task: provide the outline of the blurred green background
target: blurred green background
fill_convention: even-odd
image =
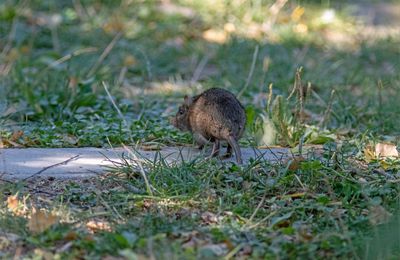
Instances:
[[[244,256],[297,257],[377,258],[398,255],[398,217],[382,228],[398,205],[398,179],[392,179],[399,171],[398,160],[365,160],[364,147],[371,142],[387,141],[399,145],[400,123],[400,1],[190,0],[168,1],[112,0],[2,0],[0,4],[0,147],[50,147],[105,146],[127,144],[157,146],[191,144],[190,134],[179,132],[169,124],[168,117],[174,115],[185,94],[197,94],[210,87],[222,87],[235,93],[245,106],[248,119],[245,136],[241,141],[243,146],[274,145],[295,147],[302,143],[325,144],[321,160],[310,157],[291,168],[292,161],[270,166],[268,162],[251,162],[248,169],[234,165],[203,162],[168,166],[159,161],[147,166],[150,183],[155,187],[154,197],[133,190],[145,187],[140,174],[130,165],[121,165],[116,174],[101,180],[102,184],[92,190],[77,182],[66,184],[61,193],[60,206],[68,221],[59,227],[37,236],[27,233],[24,216],[15,217],[4,202],[0,220],[10,233],[18,234],[29,250],[42,247],[55,251],[71,232],[77,238],[72,247],[78,257],[89,253],[94,258],[107,254],[127,254],[132,248],[147,255],[147,246],[155,241],[156,255],[202,256],[192,244],[182,251],[183,245],[202,240],[229,246],[229,254],[237,250]],[[95,234],[89,239],[75,223],[87,220],[97,205],[106,205],[104,218],[115,224],[112,231]],[[222,225],[204,226],[203,211],[224,215]],[[4,196],[23,193],[19,185],[2,186]],[[256,228],[247,228],[254,221]]]
[[[326,128],[338,135],[353,136],[362,133],[394,136],[398,135],[399,123],[397,116],[400,111],[399,34],[399,1],[315,1],[225,0],[138,1],[134,0],[108,1],[91,0],[29,1],[4,0],[0,5],[0,117],[3,146],[102,146],[124,142],[156,142],[166,144],[178,144],[190,141],[190,137],[177,132],[168,124],[167,117],[173,115],[184,94],[196,94],[210,87],[223,87],[239,95],[248,110],[248,138],[244,143],[262,144],[295,145],[306,130],[297,128],[295,111],[302,102],[301,112],[308,125],[319,126],[308,131],[320,131]],[[278,115],[271,102],[280,95],[285,101],[296,84],[302,88],[304,100],[299,100],[299,93],[283,105],[285,111]],[[119,117],[104,89],[105,83],[125,118]],[[271,137],[262,137],[263,128],[268,129],[271,120],[278,133]],[[295,73],[301,67],[300,81],[295,84]],[[280,132],[287,132],[287,136],[281,136]],[[272,92],[272,101],[267,101]]]

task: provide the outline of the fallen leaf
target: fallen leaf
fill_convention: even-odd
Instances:
[[[19,203],[18,196],[16,195],[12,195],[14,196],[9,196],[7,199],[7,205],[8,209],[10,209],[13,213],[17,212]]]
[[[379,157],[399,157],[399,154],[396,148],[396,145],[388,143],[377,143],[375,147],[375,155]]]
[[[47,213],[42,210],[37,210],[39,211],[34,212],[31,216],[28,223],[28,229],[33,233],[37,234],[42,232],[46,230],[58,222],[58,217],[50,213]]]
[[[284,160],[284,164],[289,163],[288,169],[291,171],[295,171],[299,169],[301,164],[301,162],[305,161],[305,158],[302,156],[294,156],[294,157]]]
[[[92,220],[88,222],[87,221],[86,226],[89,230],[89,231],[93,233],[99,231],[103,230],[104,231],[111,231],[111,227],[110,227],[109,223],[108,223],[104,221],[100,221]]]
[[[10,138],[11,141],[15,142],[19,140],[24,134],[24,132],[20,130],[17,130],[16,132],[15,130]]]
[[[291,17],[292,21],[297,22],[300,20],[303,15],[305,11],[304,7],[298,6],[293,10],[292,14],[291,12]]]
[[[367,145],[364,149],[363,153],[364,151],[365,161],[370,162],[379,158],[394,157],[399,157],[399,154],[396,148],[396,145],[388,143],[379,143],[374,146],[370,145]]]
[[[376,159],[375,153],[372,146],[370,145],[369,145],[365,147],[363,152],[364,152],[365,159],[368,163],[369,162],[373,160]]]
[[[77,239],[78,238],[78,234],[76,232],[72,231],[68,232],[65,236],[64,239],[68,241],[73,241]]]
[[[201,218],[204,224],[209,224],[218,223],[218,218],[214,213],[210,212],[204,212],[201,216]]]

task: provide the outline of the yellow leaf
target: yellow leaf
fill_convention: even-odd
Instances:
[[[297,6],[293,11],[291,15],[291,17],[292,21],[297,22],[300,20],[303,15],[305,11],[304,7]]]
[[[383,169],[386,170],[390,168],[391,164],[390,164],[384,160],[380,160],[380,164]]]
[[[396,145],[388,143],[377,143],[375,147],[375,155],[381,157],[399,157],[399,154],[396,148]]]
[[[369,145],[364,148],[364,153],[365,159],[368,163],[369,162],[373,160],[376,159],[375,153],[372,146],[370,145]]]
[[[57,216],[54,215],[50,213],[46,213],[42,210],[38,210],[32,214],[30,219],[28,223],[28,227],[31,232],[37,234],[42,232],[46,230],[55,224],[58,220]]]
[[[130,55],[129,55],[125,57],[123,62],[124,66],[129,67],[135,65],[137,62],[136,58],[134,56]]]

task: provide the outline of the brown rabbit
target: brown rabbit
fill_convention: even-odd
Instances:
[[[180,130],[192,132],[196,141],[201,147],[208,142],[214,142],[211,156],[217,156],[219,152],[221,140],[227,141],[228,144],[226,157],[230,157],[233,149],[235,153],[237,163],[242,164],[242,158],[240,148],[237,141],[242,137],[246,121],[246,117],[244,109],[242,105],[232,93],[226,90],[219,88],[212,88],[192,98],[185,95],[184,102],[180,107],[175,117],[171,118],[171,123]]]

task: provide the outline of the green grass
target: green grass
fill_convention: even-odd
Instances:
[[[399,145],[400,81],[400,41],[394,37],[376,38],[364,37],[361,27],[347,13],[346,5],[337,6],[335,21],[326,24],[320,18],[326,8],[335,7],[324,1],[289,1],[279,14],[269,30],[265,29],[266,14],[272,1],[218,1],[216,6],[206,1],[173,1],[173,6],[164,6],[152,1],[66,1],[24,1],[8,0],[0,5],[0,126],[0,145],[7,147],[66,147],[89,146],[101,147],[153,143],[164,145],[192,144],[192,137],[175,129],[168,123],[185,94],[196,94],[207,88],[218,86],[239,94],[248,114],[247,131],[241,143],[245,146],[261,145],[263,131],[270,122],[276,130],[275,144],[294,147],[302,143],[324,144],[321,157],[310,154],[295,168],[287,160],[276,164],[255,160],[242,167],[233,164],[200,159],[180,165],[169,165],[162,161],[145,162],[143,166],[148,183],[133,161],[120,165],[104,178],[77,182],[39,180],[24,184],[1,183],[0,192],[0,257],[12,257],[18,248],[25,257],[53,256],[61,258],[100,258],[108,255],[143,258],[178,259],[234,257],[265,258],[373,258],[377,255],[396,258],[399,248],[390,227],[399,227],[396,219],[389,225],[387,217],[398,208],[398,186],[399,160],[387,161],[385,165],[378,161],[365,162],[364,147],[371,142],[390,141]],[[43,233],[33,235],[26,225],[33,206],[52,210],[61,221]],[[20,206],[26,206],[26,212],[14,214],[5,200],[18,192]],[[90,219],[106,223],[110,228],[92,233],[86,225]],[[304,14],[293,12],[298,5],[304,6]],[[115,100],[122,117],[110,100]],[[105,93],[105,84],[112,95]],[[203,33],[212,30],[208,38]]]

